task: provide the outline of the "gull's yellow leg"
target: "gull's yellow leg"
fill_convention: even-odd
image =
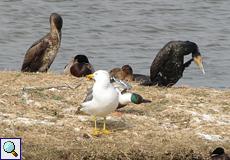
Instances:
[[[113,134],[114,132],[109,131],[105,129],[106,119],[106,117],[104,117],[104,126],[102,132],[99,133],[101,134],[106,133]]]
[[[96,123],[97,119],[95,115],[94,119],[95,121],[95,129],[93,133],[93,135],[98,135],[99,134],[99,130],[98,132],[96,125],[98,125]]]

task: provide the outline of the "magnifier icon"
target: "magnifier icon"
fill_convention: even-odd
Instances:
[[[3,147],[4,151],[8,153],[12,153],[16,158],[18,155],[14,150],[15,150],[15,146],[13,142],[9,141],[8,141],[4,143]]]

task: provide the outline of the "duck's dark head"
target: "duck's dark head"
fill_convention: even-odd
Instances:
[[[56,13],[52,13],[50,17],[50,21],[51,25],[54,25],[59,32],[61,31],[63,23],[62,17],[60,15]]]
[[[80,55],[75,56],[74,60],[76,60],[78,62],[82,62],[89,63],[88,58],[84,55],[78,54]]]
[[[219,147],[215,149],[212,153],[212,155],[220,155],[225,153],[223,148]]]
[[[132,102],[136,104],[145,103],[151,102],[151,101],[143,99],[141,95],[133,93],[132,92],[131,101]]]

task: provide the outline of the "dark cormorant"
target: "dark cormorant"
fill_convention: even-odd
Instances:
[[[202,64],[202,58],[198,47],[195,42],[185,41],[170,41],[159,51],[152,63],[150,70],[150,78],[151,82],[145,82],[141,84],[144,85],[152,85],[165,86],[169,87],[175,84],[183,75],[184,69],[190,65],[193,60],[201,69],[204,74],[205,74]],[[184,62],[184,56],[189,54],[192,53],[192,59],[191,59],[185,63]]]
[[[64,73],[70,75],[70,74],[77,77],[83,77],[90,74],[94,73],[94,69],[92,65],[89,63],[88,58],[84,55],[79,55],[75,56],[74,60],[73,60],[66,65],[64,69]]]
[[[56,13],[52,13],[50,17],[50,33],[49,33],[42,38],[37,41],[27,50],[21,70],[23,72],[47,72],[55,58],[58,52],[61,42],[61,30],[63,23],[63,21],[60,15]]]
[[[133,81],[133,72],[132,68],[128,65],[124,65],[124,66],[121,67],[123,68],[115,68],[111,70],[109,74],[110,74],[110,77],[114,77],[120,79],[120,80]]]
[[[217,148],[212,152],[211,156],[211,160],[230,160],[230,156],[226,154],[225,153],[223,148],[219,147]]]

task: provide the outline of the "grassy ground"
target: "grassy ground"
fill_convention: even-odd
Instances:
[[[110,113],[107,118],[107,129],[114,131],[114,134],[104,134],[100,136],[93,136],[92,133],[94,129],[94,120],[93,116],[77,112],[77,109],[85,98],[87,91],[95,82],[86,78],[76,78],[72,76],[61,75],[50,73],[22,73],[15,71],[0,71],[0,137],[14,138],[15,137],[22,138],[22,159],[47,159],[122,159],[209,159],[211,152],[217,147],[223,147],[227,153],[230,153],[230,90],[219,90],[203,88],[191,88],[187,86],[167,88],[163,88],[140,86],[134,82],[129,83],[133,86],[132,92],[139,93],[143,97],[152,101],[151,103],[137,105],[130,104],[120,110],[122,114]],[[98,118],[98,127],[100,131],[103,126],[103,119]]]

